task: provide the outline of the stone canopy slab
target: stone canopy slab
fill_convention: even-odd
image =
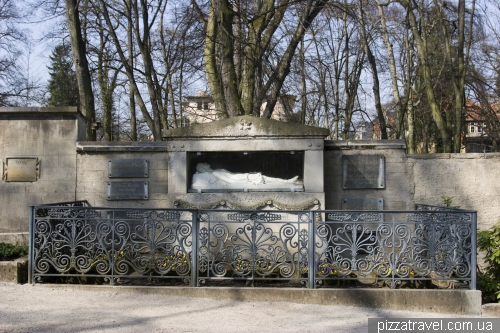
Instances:
[[[189,201],[196,207],[208,193],[219,193],[223,198],[233,192],[242,199],[248,197],[249,192],[266,192],[272,198],[283,192],[296,194],[293,200],[297,200],[303,195],[314,194],[314,199],[320,202],[320,206],[324,207],[324,187],[323,182],[324,168],[323,161],[324,139],[330,134],[328,129],[250,116],[239,116],[201,124],[193,124],[188,127],[167,130],[163,132],[168,154],[168,194],[176,196],[192,194]],[[261,183],[250,185],[248,181],[239,182],[221,178],[219,186],[210,176],[228,173],[237,178],[241,176],[249,177],[260,173],[265,180]],[[206,175],[197,170],[199,164],[209,165],[213,172]],[[293,180],[291,184],[281,184],[283,180]],[[251,197],[252,202],[258,198]]]
[[[239,116],[201,124],[194,124],[189,127],[177,128],[164,131],[163,138],[167,140],[189,139],[194,140],[202,138],[228,138],[226,137],[241,138],[249,137],[256,138],[325,138],[330,134],[328,129],[268,119],[251,116]]]

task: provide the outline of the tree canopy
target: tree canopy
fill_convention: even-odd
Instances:
[[[471,105],[481,112],[481,120],[486,122],[484,134],[492,138],[498,138],[500,31],[500,6],[497,0],[476,1],[408,0],[373,1],[361,0],[150,0],[72,0],[43,2],[28,0],[60,23],[61,32],[57,45],[72,45],[74,69],[78,83],[80,108],[90,123],[100,120],[102,127],[98,134],[88,127],[88,137],[109,140],[161,140],[162,131],[189,123],[189,96],[194,96],[200,91],[207,91],[218,118],[248,115],[271,118],[281,100],[291,101],[284,108],[289,120],[331,129],[330,139],[377,138],[405,138],[410,152],[460,152],[466,131],[465,123]],[[22,96],[28,86],[22,82],[23,76],[17,76],[17,85],[12,84],[21,48],[15,43],[0,43],[0,103],[12,105],[23,99],[11,99],[11,94]],[[16,29],[17,2],[0,0],[0,31],[13,42],[19,39],[21,29]],[[53,76],[59,71],[52,63],[48,104],[54,104],[54,85],[66,86],[64,77]]]

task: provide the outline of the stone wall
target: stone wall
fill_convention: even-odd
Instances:
[[[413,210],[416,204],[422,204],[444,206],[444,198],[452,198],[452,205],[463,209],[478,210],[478,227],[483,230],[489,228],[499,221],[500,215],[499,195],[500,191],[500,153],[476,154],[430,154],[406,155],[403,141],[358,141],[338,142],[331,141],[325,143],[325,199],[327,209],[342,209],[342,201],[346,198],[383,198],[385,210]],[[386,184],[385,189],[343,189],[342,183],[343,179],[342,156],[355,154],[370,155],[385,155],[385,176]]]
[[[156,208],[166,207],[168,188],[168,171],[166,145],[164,142],[130,142],[126,143],[92,142],[77,142],[76,149],[77,171],[76,175],[78,179],[76,189],[77,200],[87,200],[92,206],[105,207],[134,207],[139,208],[143,207]],[[107,193],[109,182],[128,182],[131,181],[143,181],[148,183],[148,200],[108,200]],[[109,159],[125,160],[130,159],[148,160],[148,177],[109,177]]]
[[[64,108],[0,108],[0,154],[1,174],[4,175],[5,165],[9,158],[22,158],[31,157],[38,158],[40,171],[38,180],[31,182],[8,182],[4,180],[0,181],[0,233],[15,233],[28,231],[28,206],[37,204],[68,201],[75,201],[76,179],[76,165],[75,144],[76,140],[83,140],[85,136],[85,124],[82,116],[75,108],[68,107]],[[7,235],[11,240],[13,235]]]
[[[305,206],[314,209],[341,209],[345,200],[381,199],[385,210],[413,210],[416,203],[442,206],[444,198],[452,198],[452,205],[478,211],[478,224],[480,229],[490,228],[500,217],[500,207],[497,203],[500,190],[500,154],[448,154],[406,155],[404,141],[324,141],[320,138],[293,135],[297,129],[284,136],[270,131],[277,137],[265,139],[262,135],[252,136],[251,131],[259,129],[257,120],[252,130],[238,123],[237,130],[245,132],[241,137],[229,139],[219,138],[205,138],[206,134],[201,132],[196,140],[191,137],[173,136],[162,142],[109,143],[97,142],[84,142],[85,124],[82,117],[75,108],[0,108],[0,171],[4,176],[4,165],[9,158],[36,157],[40,163],[40,176],[35,182],[16,182],[0,181],[0,242],[6,239],[12,243],[25,242],[29,218],[28,209],[30,205],[79,200],[87,200],[93,206],[152,208],[170,207],[191,208],[194,203],[201,208],[252,208],[256,205],[267,208],[300,209]],[[186,153],[199,151],[241,151],[242,149],[252,151],[294,150],[304,152],[304,177],[305,191],[300,193],[280,192],[225,193],[187,193]],[[384,188],[356,189],[343,187],[343,158],[364,155],[384,156]],[[148,200],[108,200],[107,191],[109,181],[143,181],[148,183]],[[109,178],[109,161],[114,159],[143,159],[149,162],[147,177],[131,178]]]
[[[452,206],[457,206],[464,209],[478,210],[478,225],[480,229],[487,229],[499,221],[500,217],[500,153],[469,153],[467,154],[442,154],[420,155],[409,155],[407,161],[408,173],[412,180],[410,185],[413,189],[415,202],[427,204],[442,204],[445,197],[452,198]]]
[[[383,209],[390,210],[412,210],[415,206],[412,171],[407,162],[404,140],[393,140],[389,141],[329,141],[325,142],[325,199],[327,209],[342,209],[342,201],[345,199],[358,199],[379,198],[383,199]],[[385,157],[385,188],[381,189],[372,188],[368,189],[343,189],[343,165],[342,160],[343,156],[361,155],[380,155]]]

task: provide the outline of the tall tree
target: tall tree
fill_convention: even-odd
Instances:
[[[0,0],[0,106],[7,106],[12,104],[10,99],[17,96],[22,93],[22,89],[18,89],[18,84],[13,80],[17,71],[17,60],[20,54],[17,42],[23,38],[23,34],[16,26],[17,20],[20,18],[19,11],[14,0]]]
[[[371,69],[373,81],[373,95],[375,102],[375,107],[377,114],[379,122],[381,135],[381,139],[388,139],[386,125],[385,116],[382,110],[381,100],[380,93],[380,87],[378,71],[376,59],[372,51],[371,45],[371,36],[367,30],[368,23],[365,17],[366,13],[366,9],[364,6],[364,0],[358,0],[358,17],[360,25],[360,31],[362,40],[367,58],[369,64]]]
[[[79,107],[86,119],[87,124],[86,133],[87,140],[91,141],[96,140],[96,134],[91,124],[96,121],[96,117],[94,97],[92,89],[92,78],[89,69],[87,58],[86,44],[82,34],[82,26],[80,22],[80,11],[78,5],[79,0],[65,0],[66,10],[66,14],[71,45],[76,72],[76,76],[78,84],[79,94]]]
[[[451,126],[452,130],[452,139],[453,145],[451,149],[454,153],[459,153],[461,149],[462,127],[464,114],[465,100],[465,92],[466,70],[468,66],[470,49],[472,41],[472,31],[475,12],[475,0],[470,1],[469,15],[467,15],[466,0],[459,0],[456,9],[449,10],[450,5],[437,0],[433,0],[440,18],[438,21],[444,37],[444,41],[445,53],[453,75],[451,75],[453,85],[454,105],[454,120]]]
[[[73,68],[73,62],[70,45],[62,44],[55,47],[50,58],[52,65],[48,66],[50,77],[48,87],[49,92],[48,105],[51,106],[79,106],[79,96],[78,85],[75,72]]]
[[[283,84],[290,71],[290,67],[297,48],[315,18],[326,6],[329,0],[307,0],[303,1],[283,0],[265,0],[256,2],[238,1],[233,3],[227,0],[210,0],[205,45],[205,61],[207,80],[217,108],[224,116],[235,116],[243,114],[259,115],[262,101],[267,101],[263,116],[269,119],[280,96]],[[288,12],[287,29],[292,32],[288,35],[281,35],[280,48],[275,43],[278,37],[276,34]],[[274,64],[266,63],[264,57],[274,55]],[[278,53],[281,47],[283,52]]]
[[[472,25],[474,17],[475,0],[470,1],[471,8],[467,9],[465,0],[459,0],[457,7],[446,1],[433,0],[432,2],[402,0],[401,2],[406,11],[410,28],[416,43],[418,57],[428,105],[431,111],[433,119],[438,129],[443,152],[460,152],[461,145],[463,114],[465,103],[465,85],[466,69],[468,65],[469,51],[472,40]],[[438,91],[448,85],[450,90]],[[440,77],[443,84],[437,84]],[[437,54],[438,58],[432,57]]]

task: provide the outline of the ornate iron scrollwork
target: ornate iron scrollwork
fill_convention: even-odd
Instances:
[[[132,210],[51,205],[34,207],[31,230],[31,257],[33,281],[39,281],[46,276],[77,277],[86,276],[101,277],[110,283],[124,283],[127,279],[143,277],[201,284],[222,279],[293,281],[310,286],[325,286],[330,279],[344,283],[362,283],[379,286],[388,285],[394,288],[403,284],[418,281],[429,283],[444,282],[454,286],[474,285],[474,257],[475,217],[472,212],[430,209],[411,212],[315,211],[230,211],[206,210],[200,211],[178,210]],[[321,215],[326,216],[326,221],[321,220]]]

